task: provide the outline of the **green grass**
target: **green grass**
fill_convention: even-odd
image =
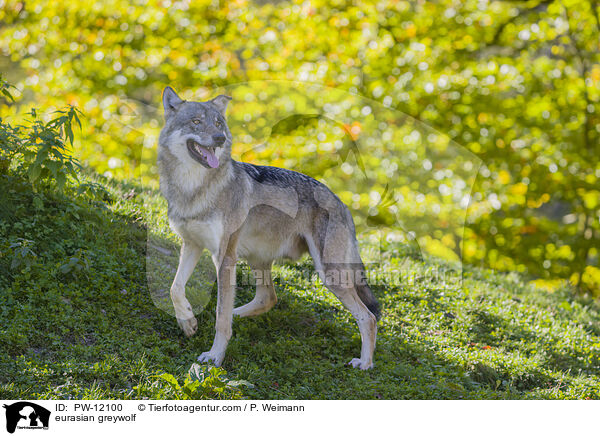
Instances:
[[[409,247],[387,244],[379,257],[366,241],[362,247],[372,273],[400,269],[411,274],[398,284],[381,282],[372,286],[383,307],[373,371],[363,372],[344,365],[359,354],[360,341],[357,326],[333,295],[304,273],[312,268],[311,260],[277,266],[275,273],[279,302],[269,313],[255,318],[234,320],[234,333],[223,365],[228,379],[249,381],[231,390],[208,389],[201,397],[279,399],[467,399],[600,398],[600,331],[598,302],[574,296],[569,288],[552,294],[533,288],[517,274],[503,274],[467,267],[462,278],[457,266],[433,259],[423,260]],[[170,314],[158,308],[168,298],[163,289],[172,277],[172,258],[158,271],[146,271],[147,234],[173,251],[175,238],[168,233],[165,202],[154,192],[131,185],[100,180],[108,191],[102,203],[32,192],[28,184],[9,175],[0,176],[0,398],[62,399],[151,398],[177,398],[178,392],[156,374],[167,373],[182,381],[198,355],[210,347],[214,333],[214,287],[208,299],[199,298],[197,307],[207,306],[198,316],[199,327],[197,335],[187,340]],[[250,284],[238,287],[237,305],[250,300],[254,294]],[[149,290],[146,273],[158,275],[158,297]],[[239,266],[240,282],[248,267]]]

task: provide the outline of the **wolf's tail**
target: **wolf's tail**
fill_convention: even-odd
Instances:
[[[379,302],[377,300],[369,286],[365,283],[356,285],[356,290],[359,297],[373,315],[379,320],[381,315]]]

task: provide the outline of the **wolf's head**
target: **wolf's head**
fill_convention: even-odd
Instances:
[[[220,95],[211,100],[204,102],[183,101],[171,87],[166,87],[163,92],[163,104],[165,112],[165,125],[161,132],[159,140],[159,147],[165,148],[184,165],[201,165],[210,170],[217,168],[230,158],[232,137],[227,125],[225,118],[226,107],[231,97]]]

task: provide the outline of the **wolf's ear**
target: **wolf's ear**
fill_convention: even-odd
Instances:
[[[224,117],[228,103],[232,100],[232,97],[225,95],[220,95],[209,101],[219,110],[219,111]]]
[[[165,115],[182,103],[183,101],[176,93],[171,87],[168,86],[164,89],[162,97]]]

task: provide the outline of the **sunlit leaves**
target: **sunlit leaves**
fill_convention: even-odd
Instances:
[[[107,176],[130,177],[150,173],[151,165],[139,156],[151,146],[160,126],[159,95],[163,85],[172,84],[188,98],[210,98],[214,88],[254,80],[277,79],[316,83],[362,95],[410,116],[444,134],[484,160],[485,170],[480,171],[471,200],[464,260],[485,263],[493,267],[526,270],[535,275],[547,277],[580,277],[586,265],[597,267],[600,260],[593,250],[600,237],[598,186],[600,175],[600,76],[598,7],[593,1],[579,0],[540,2],[492,2],[443,0],[438,2],[367,1],[356,4],[324,0],[281,2],[228,1],[216,9],[211,1],[165,3],[153,0],[144,5],[116,0],[91,4],[71,2],[7,2],[0,14],[5,26],[0,30],[3,52],[14,62],[8,70],[18,89],[31,89],[38,107],[62,107],[65,101],[82,107],[88,118],[77,154]],[[285,166],[296,165],[316,176],[331,177],[331,167],[307,145],[318,143],[298,133],[304,144],[275,138],[256,150],[258,138],[267,139],[273,111],[259,98],[244,105],[244,114],[233,112],[231,117],[248,121],[236,134],[234,154],[253,161]],[[389,169],[396,162],[384,155],[390,150],[370,147],[365,162],[378,168],[377,181],[391,176],[411,189],[411,183]],[[354,201],[348,184],[358,176],[346,165],[332,183],[342,188],[341,197],[364,208],[369,200]],[[360,114],[347,122],[349,136],[366,136],[354,130],[372,131],[376,121]],[[547,265],[547,244],[570,247],[575,255]],[[284,95],[281,100],[302,108],[302,96]],[[411,130],[395,128],[393,141],[401,141]],[[313,132],[325,134],[331,126],[320,125]],[[413,201],[419,193],[412,192],[403,199]],[[434,199],[427,198],[426,207],[433,207]],[[435,190],[444,182],[433,180]],[[506,218],[514,223],[505,227]]]

